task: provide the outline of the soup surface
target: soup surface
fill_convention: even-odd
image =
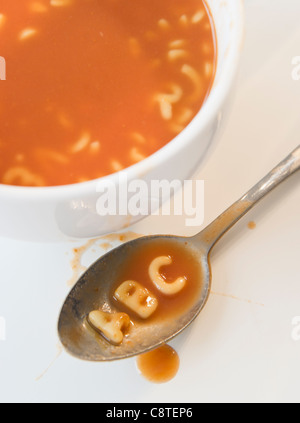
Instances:
[[[187,126],[200,109],[211,88],[215,72],[216,52],[215,33],[208,9],[203,0],[21,0],[2,0],[0,7],[0,55],[6,59],[6,81],[0,81],[0,183],[11,185],[32,186],[50,186],[70,184],[95,179],[121,170],[149,156],[171,140]]]
[[[108,301],[101,299],[102,304],[99,308],[92,311],[86,317],[87,328],[94,330],[93,335],[97,334],[116,346],[121,345],[124,341],[128,347],[133,342],[139,342],[154,331],[162,334],[161,328],[165,326],[169,328],[182,322],[182,317],[194,311],[203,289],[203,270],[196,251],[171,239],[166,238],[165,240],[152,239],[136,248],[129,249],[123,262],[119,263]],[[98,283],[104,283],[100,279]]]
[[[171,320],[178,319],[192,308],[200,297],[203,286],[202,275],[202,268],[199,262],[198,256],[192,251],[179,243],[173,241],[166,238],[164,241],[160,240],[154,240],[131,252],[118,270],[118,276],[113,288],[112,295],[112,301],[119,311],[128,312],[128,307],[124,306],[116,299],[115,292],[118,287],[125,281],[135,281],[148,290],[157,300],[157,307],[153,314],[145,319],[140,319],[131,309],[129,313],[133,323],[154,323],[158,322],[164,324]],[[167,285],[172,285],[179,278],[185,279],[185,285],[173,294],[165,294],[159,286],[155,285],[154,280],[150,274],[151,265],[156,259],[161,257],[170,257],[170,263],[158,267],[158,272]]]

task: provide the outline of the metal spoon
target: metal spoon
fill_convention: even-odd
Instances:
[[[66,350],[72,355],[83,360],[94,361],[109,361],[131,357],[146,352],[163,344],[172,339],[190,325],[199,314],[208,300],[211,284],[210,254],[217,241],[259,201],[266,195],[300,168],[300,146],[292,153],[245,195],[220,216],[205,229],[197,235],[189,238],[170,236],[158,236],[144,237],[125,244],[109,252],[92,265],[80,279],[69,295],[62,309],[58,325],[59,337]],[[138,328],[130,337],[130,341],[118,346],[114,346],[93,331],[85,319],[91,311],[97,309],[108,309],[112,307],[110,296],[110,292],[112,285],[115,280],[119,266],[134,249],[138,249],[146,243],[167,239],[179,243],[197,254],[202,268],[203,287],[201,294],[192,308],[183,316],[168,323],[164,322],[160,325],[151,326],[146,323]]]

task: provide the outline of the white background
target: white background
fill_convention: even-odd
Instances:
[[[194,325],[172,343],[181,358],[181,366],[177,377],[167,384],[155,385],[144,380],[136,370],[135,359],[109,364],[97,364],[81,362],[60,351],[56,330],[58,314],[69,289],[67,282],[72,275],[71,262],[73,248],[84,243],[68,243],[56,245],[30,244],[0,238],[0,316],[6,320],[6,341],[0,341],[0,402],[7,402],[267,402],[300,401],[300,341],[293,339],[293,319],[300,314],[300,174],[298,173],[261,203],[218,244],[212,256],[213,280],[213,292],[205,309]],[[236,95],[230,118],[220,139],[197,174],[197,178],[205,180],[205,226],[253,185],[300,143],[300,82],[292,79],[292,59],[300,54],[300,0],[246,0],[247,31]],[[169,218],[151,217],[132,228],[139,233],[171,233],[191,236],[196,230],[184,227],[184,217]],[[84,258],[86,264],[92,263],[101,252],[97,244]],[[246,227],[250,220],[256,221],[257,228],[251,231]]]

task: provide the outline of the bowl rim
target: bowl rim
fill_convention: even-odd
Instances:
[[[126,174],[128,180],[140,178],[150,170],[157,167],[168,160],[179,151],[205,128],[208,122],[213,120],[216,112],[220,107],[226,98],[237,72],[239,63],[239,59],[243,44],[245,31],[244,27],[245,17],[244,5],[243,0],[231,0],[230,4],[236,9],[236,20],[232,28],[231,37],[231,47],[227,55],[226,62],[223,67],[217,84],[214,84],[205,102],[190,124],[179,134],[173,138],[170,142],[143,160],[126,168],[119,172],[113,173],[103,177],[84,182],[66,185],[39,187],[30,187],[16,186],[0,184],[0,195],[3,194],[7,196],[20,199],[24,198],[28,200],[40,198],[39,199],[57,200],[77,196],[88,195],[91,191],[96,192],[96,188],[103,182],[104,184],[108,181],[117,185],[121,174]],[[211,9],[208,4],[209,11]]]

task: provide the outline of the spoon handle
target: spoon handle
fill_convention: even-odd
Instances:
[[[300,144],[288,157],[279,164],[267,175],[251,189],[239,200],[235,203],[214,221],[205,229],[193,238],[205,244],[209,251],[209,253],[219,239],[232,227],[265,196],[284,181],[290,176],[300,169]]]

